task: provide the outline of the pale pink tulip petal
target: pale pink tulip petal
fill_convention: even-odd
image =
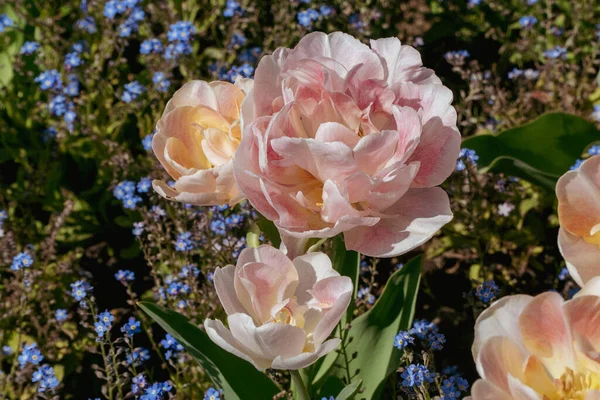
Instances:
[[[508,377],[510,375],[522,380],[524,376],[524,369],[527,358],[527,354],[520,348],[520,346],[507,337],[503,336],[495,336],[487,340],[483,345],[476,361],[477,369],[481,377],[507,392],[510,392]]]
[[[257,369],[262,370],[271,367],[271,360],[266,359],[255,353],[240,343],[224,325],[221,321],[208,319],[204,321],[204,326],[209,337],[213,342],[225,350],[253,364]]]
[[[276,357],[272,364],[272,368],[286,370],[295,370],[308,367],[319,359],[337,348],[342,340],[335,338],[323,343],[316,348],[314,352],[305,352],[293,357],[285,359],[281,357]]]
[[[588,295],[575,298],[565,303],[564,310],[568,320],[575,343],[575,347],[586,354],[589,358],[595,359],[600,363],[600,298],[596,295]]]
[[[512,396],[514,400],[545,400],[541,395],[537,393],[531,388],[526,385],[518,379],[510,375],[508,377],[509,389]]]
[[[600,156],[596,156],[587,160],[576,170],[568,172],[559,179],[556,186],[556,194],[559,202],[558,209],[560,226],[572,234],[582,237],[591,236],[592,229],[600,223]]]
[[[565,259],[567,267],[572,278],[581,286],[591,279],[600,275],[600,245],[587,243],[582,237],[571,234],[562,226],[559,231],[558,242],[559,248],[562,255]]]
[[[229,327],[232,334],[235,339],[244,346],[260,356],[266,359],[272,360],[278,356],[288,357],[292,357],[301,353],[304,346],[306,335],[301,328],[281,323],[268,323],[257,327],[251,317],[246,314],[239,313],[228,316],[228,321]]]
[[[333,306],[322,315],[321,319],[314,328],[313,339],[315,344],[321,344],[333,331],[346,311],[350,303],[353,294],[352,292],[353,288],[350,281],[349,291],[342,294]],[[349,280],[351,278],[344,277]]]
[[[549,292],[537,296],[531,300],[521,313],[519,317],[519,324],[524,344],[529,351],[540,359],[553,376],[557,377],[562,375],[566,367],[576,369],[572,345],[572,337],[563,308],[564,299],[557,293]]]
[[[244,92],[237,86],[228,82],[220,81],[214,81],[209,84],[215,96],[216,102],[216,107],[211,107],[216,110],[231,123],[239,119],[240,110],[240,106],[245,97]],[[246,86],[253,86],[246,83]]]
[[[175,92],[171,100],[168,102],[163,115],[179,107],[190,106],[194,107],[195,106],[202,105],[217,110],[218,108],[218,102],[215,93],[207,82],[199,80],[194,80],[189,82],[188,82]]]
[[[223,204],[229,199],[229,195],[226,193],[203,193],[179,192],[175,189],[170,187],[167,183],[155,179],[152,183],[154,189],[158,194],[166,199],[194,205],[202,206]]]
[[[255,88],[261,89],[258,95],[255,89],[252,98],[255,104],[256,117],[267,115],[273,114],[273,102],[282,95],[281,90],[281,81],[277,78],[282,70],[283,63],[284,63],[290,50],[289,49],[279,48],[273,54],[262,57],[255,72]],[[254,119],[245,119],[245,123],[250,123]]]
[[[303,59],[314,59],[321,62],[326,62],[332,60],[342,65],[347,72],[360,65],[361,65],[360,77],[370,79],[385,79],[386,77],[380,58],[367,46],[362,43],[355,38],[347,34],[339,32],[335,32],[328,35],[321,32],[313,32],[303,37],[298,44],[289,54],[284,65],[285,69]]]
[[[325,222],[335,224],[336,221],[346,216],[359,218],[362,214],[352,206],[349,201],[340,191],[336,183],[330,180],[326,180],[323,186],[322,209],[320,213],[321,217]]]
[[[260,261],[241,264],[238,261],[234,282],[236,292],[242,304],[246,307],[251,304],[251,309],[245,308],[259,323],[263,324],[271,319],[271,310],[276,304],[280,303],[285,299],[291,297],[295,290],[298,280],[298,274],[292,263],[289,259],[280,264],[272,263],[270,259],[261,262],[262,257],[257,257]],[[253,249],[257,254],[265,252],[263,247],[263,252],[257,249]]]
[[[485,380],[481,379],[476,381],[473,385],[471,392],[472,400],[514,400],[509,394],[496,386],[492,383]]]
[[[411,189],[396,203],[384,212],[394,217],[382,218],[380,222],[372,227],[358,227],[346,232],[344,236],[347,249],[355,250],[363,254],[376,257],[391,257],[399,255],[411,250],[427,241],[444,225],[452,219],[448,196],[442,188],[426,188],[424,189]]]
[[[375,175],[381,170],[396,152],[400,136],[398,131],[382,131],[384,132],[370,134],[362,138],[354,149],[354,157],[361,171],[370,175]]]
[[[239,300],[236,295],[234,284],[235,270],[235,266],[229,265],[223,268],[216,268],[213,279],[216,291],[220,301],[227,314],[230,315],[237,313],[245,313],[246,310]]]
[[[487,309],[483,311],[477,319],[475,326],[475,335],[472,350],[473,358],[477,360],[480,351],[486,341],[492,337],[497,336],[503,336],[507,337],[513,342],[521,345],[524,352],[525,348],[522,344],[522,338],[519,325],[519,316],[523,310],[531,301],[533,297],[526,295],[514,295],[512,296],[504,297],[495,302]]]
[[[397,82],[408,81],[421,84],[441,84],[440,80],[435,74],[433,70],[422,67],[422,62],[420,54],[417,50],[409,46],[402,46],[400,42],[397,38],[384,38],[386,39],[370,40],[371,48],[374,50],[385,60],[388,71],[387,84],[392,85]]]
[[[343,294],[354,291],[352,281],[349,277],[343,276],[332,276],[318,280],[309,292],[314,298],[308,302],[308,306],[324,309],[328,309],[335,305],[339,298],[341,298]]]
[[[574,295],[574,298],[577,298],[585,296],[600,296],[600,275],[589,280],[584,287],[580,288],[582,289]]]
[[[424,85],[414,84],[410,82],[396,83],[392,88],[395,91],[397,99],[395,103],[400,106],[408,106],[420,112],[423,125],[435,118],[440,118],[445,126],[455,127],[457,118],[456,110],[451,105],[453,98],[453,94],[450,89],[442,85]]]
[[[333,269],[331,260],[328,256],[322,253],[308,253],[294,258],[293,262],[298,272],[299,280],[296,290],[296,297],[299,304],[306,304],[312,297],[308,291],[312,289],[317,282],[330,277],[339,276],[339,273]]]

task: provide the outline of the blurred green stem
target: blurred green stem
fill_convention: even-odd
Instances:
[[[305,384],[298,370],[290,370],[290,372],[294,386],[295,390],[299,400],[310,400],[310,398]]]

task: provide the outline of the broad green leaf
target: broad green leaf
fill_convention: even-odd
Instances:
[[[478,166],[484,170],[491,170],[519,177],[553,191],[557,179],[569,169],[592,142],[600,140],[600,133],[593,124],[580,117],[563,113],[550,113],[522,126],[507,130],[495,135],[487,134],[473,136],[463,141],[462,147],[475,150],[479,157]]]
[[[342,236],[339,235],[334,238],[333,251],[334,252],[332,261],[334,269],[344,276],[348,276],[352,279],[354,286],[354,290],[352,298],[355,299],[357,295],[359,283],[360,263],[360,254],[355,251],[347,250]],[[351,320],[351,318],[355,305],[352,301],[345,315],[342,319],[342,325]]]
[[[178,341],[199,363],[217,387],[223,389],[225,398],[229,400],[261,400],[270,399],[281,390],[266,376],[249,363],[227,352],[212,342],[206,333],[190,322],[181,314],[150,302],[141,302],[137,304],[155,321]]]
[[[351,322],[351,327],[345,338],[345,346],[340,346],[339,352],[333,352],[326,356],[312,383],[315,388],[330,374],[343,378],[350,374],[352,381],[362,380],[364,392],[356,398],[370,400],[379,399],[389,376],[396,371],[400,363],[401,351],[393,346],[395,335],[401,330],[408,330],[412,323],[417,295],[419,287],[422,256],[418,256],[410,261],[401,269],[393,274],[388,281],[382,294],[374,306],[368,311]],[[336,364],[330,371],[329,368],[332,363]],[[355,353],[356,357],[352,358]]]
[[[354,398],[354,397],[358,392],[362,383],[362,381],[358,380],[345,387],[338,395],[335,399],[338,400],[349,400]]]

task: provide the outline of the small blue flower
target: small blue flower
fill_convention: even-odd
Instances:
[[[444,335],[440,333],[433,333],[428,336],[428,339],[429,345],[432,350],[439,350],[443,349],[443,345],[446,341],[446,339]]]
[[[147,193],[152,186],[152,179],[148,177],[143,177],[137,184],[137,191],[140,193]]]
[[[197,32],[194,26],[190,22],[184,21],[178,21],[170,26],[167,36],[169,42],[187,42],[192,38],[190,37]]]
[[[133,365],[138,366],[145,361],[149,360],[150,358],[150,353],[148,349],[142,348],[138,348],[133,351],[133,353],[128,354],[126,358],[126,363],[129,365]]]
[[[97,29],[96,23],[94,18],[90,16],[86,16],[81,19],[78,20],[75,25],[76,28],[85,31],[90,34],[92,34],[96,33]]]
[[[221,400],[222,390],[218,390],[211,387],[205,392],[203,400]]]
[[[55,319],[59,322],[61,322],[67,319],[68,315],[67,314],[67,310],[63,309],[57,309],[55,312]]]
[[[130,317],[127,323],[126,323],[122,326],[121,331],[122,332],[128,337],[133,337],[137,332],[138,334],[141,330],[140,325],[141,325],[140,321],[137,321],[134,317]]]
[[[189,251],[194,249],[194,243],[191,238],[191,233],[189,232],[183,232],[177,236],[177,238],[175,242],[175,249],[178,251]]]
[[[72,289],[71,292],[72,297],[76,300],[79,301],[83,300],[87,296],[87,292],[93,288],[86,282],[81,280],[74,282],[70,285]]]
[[[13,261],[10,269],[14,271],[22,270],[24,268],[29,268],[33,263],[33,258],[29,253],[25,252],[20,252],[22,253],[18,253],[14,258],[13,256]]]
[[[332,7],[328,5],[322,5],[319,10],[321,16],[323,17],[327,17],[331,15],[335,12],[335,9]]]
[[[129,103],[136,99],[140,95],[142,94],[145,89],[140,83],[136,81],[132,81],[124,86],[124,91],[122,95],[121,100],[125,102],[125,103]]]
[[[225,9],[223,11],[223,15],[226,17],[230,18],[234,16],[235,15],[242,15],[244,11],[244,10],[237,1],[233,0],[227,0]]]
[[[566,48],[559,46],[555,46],[554,48],[547,50],[543,53],[545,57],[551,59],[566,58],[567,52]]]
[[[114,19],[115,16],[120,12],[117,8],[118,2],[115,0],[110,0],[105,3],[104,11],[103,13],[106,18],[110,19]]]
[[[509,79],[513,80],[523,75],[524,71],[515,67],[510,72],[509,70],[508,77]]]
[[[25,345],[21,353],[18,357],[19,364],[21,369],[22,369],[29,363],[36,365],[38,365],[44,358],[40,351],[38,350],[36,342],[29,345]]]
[[[0,14],[0,33],[4,32],[4,31],[6,28],[14,26],[14,23],[12,19],[5,14]]]
[[[499,287],[495,284],[494,280],[484,282],[478,286],[475,294],[478,299],[484,303],[489,303],[493,299],[494,299],[496,295],[499,291]]]
[[[104,311],[97,316],[99,322],[103,323],[106,327],[110,327],[111,326],[113,321],[114,321],[114,316],[107,310]]]
[[[136,185],[133,181],[129,181],[127,180],[121,182],[117,185],[113,191],[113,194],[117,199],[122,200],[126,198],[127,197],[131,196],[135,193]]]
[[[153,215],[155,220],[157,220],[161,217],[167,216],[166,215],[166,211],[162,208],[159,206],[152,206],[150,211]]]
[[[102,338],[109,328],[107,326],[100,322],[95,322],[94,325],[94,330],[96,331],[98,338]]]
[[[422,386],[424,378],[423,376],[423,372],[420,367],[420,365],[411,364],[405,368],[400,377],[404,380],[401,382],[402,386],[407,387]]]
[[[245,45],[247,41],[247,39],[243,34],[243,33],[238,32],[234,32],[230,45],[232,47],[241,47]]]
[[[558,275],[558,279],[561,281],[563,281],[569,278],[570,276],[568,269],[565,267],[563,267],[559,273]]]
[[[125,197],[123,200],[123,206],[125,209],[129,209],[131,210],[135,209],[138,203],[144,201],[141,197],[133,195],[132,195]]]
[[[11,346],[5,345],[3,345],[1,350],[3,355],[7,356],[12,354],[13,351]]]
[[[150,38],[152,39],[148,39],[144,40],[140,46],[140,53],[145,55],[149,54],[154,53],[154,54],[162,52],[163,48],[162,44],[160,40],[155,38]]]
[[[171,84],[169,80],[168,80],[163,72],[158,71],[154,73],[153,78],[153,82],[157,90],[161,92],[167,92]]]
[[[132,393],[135,395],[142,393],[148,384],[144,375],[142,374],[138,374],[132,378],[132,382],[131,389]]]
[[[319,16],[319,14],[316,10],[312,9],[307,9],[309,10],[302,11],[297,14],[297,19],[299,24],[304,27],[310,27],[312,24],[312,22],[318,20]]]
[[[466,148],[460,149],[459,157],[457,163],[456,170],[460,172],[466,169],[467,164],[470,165],[477,166],[477,161],[479,157],[474,150]]]
[[[40,46],[40,44],[34,41],[26,41],[21,48],[20,53],[20,54],[29,55],[33,54]]]
[[[48,70],[43,72],[34,79],[35,82],[39,83],[40,89],[44,90],[53,89],[58,89],[62,88],[62,81],[60,73],[54,69],[52,70]]]
[[[134,223],[134,227],[132,230],[132,234],[136,237],[137,237],[141,236],[144,231],[145,224],[143,223],[145,222],[136,222]]]
[[[570,168],[570,170],[575,170],[579,169],[584,160],[580,159],[577,159],[575,163]]]
[[[135,280],[135,275],[133,271],[127,270],[118,270],[115,274],[115,279],[123,283],[126,282],[130,282]]]
[[[52,367],[44,363],[38,370],[33,373],[32,378],[32,382],[35,383],[37,382],[37,389],[38,393],[42,393],[48,390],[52,390],[59,386],[60,383],[56,377],[54,371]]]
[[[414,344],[414,338],[406,331],[400,331],[395,337],[394,343],[394,347],[395,347],[401,350],[406,347],[410,344]]]
[[[367,303],[371,305],[374,304],[375,300],[375,296],[371,293],[369,288],[367,287],[363,287],[358,290],[357,294],[357,298],[361,300],[363,300]]]
[[[468,51],[464,50],[459,50],[457,51],[450,51],[445,53],[444,57],[447,62],[453,65],[458,65],[456,66],[462,65],[465,63],[466,59],[470,57],[470,53]]]
[[[422,319],[414,321],[413,326],[409,331],[410,335],[416,336],[421,339],[425,339],[429,333],[437,333],[438,329],[436,325],[432,322]]]
[[[152,150],[152,141],[154,134],[148,134],[150,135],[146,135],[142,140],[142,145],[144,149],[144,150],[148,151]]]
[[[77,67],[81,65],[82,63],[79,53],[75,52],[71,52],[66,55],[65,60],[65,65],[67,69]]]
[[[519,24],[524,28],[530,28],[534,26],[538,21],[534,16],[522,16],[519,20]]]

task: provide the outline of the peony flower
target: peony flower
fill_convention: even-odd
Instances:
[[[534,297],[523,295],[508,296],[496,302],[479,316],[475,326],[475,337],[472,351],[481,379],[475,382],[471,392],[473,400],[568,400],[600,400],[600,310],[600,276],[591,280],[572,300],[566,301],[556,292],[547,292]]]
[[[173,189],[163,181],[153,180],[153,188],[162,196],[168,199],[196,205],[234,204],[243,199],[235,182],[232,169],[232,159],[241,139],[240,106],[247,90],[252,87],[254,81],[243,79],[233,83],[217,81],[209,83],[199,80],[188,82],[179,89],[168,103],[162,116],[157,125],[157,131],[152,140],[153,151],[164,168],[175,181]]]
[[[228,316],[228,330],[221,321],[207,319],[204,324],[208,335],[217,345],[254,365],[258,369],[272,368],[293,370],[306,367],[336,348],[340,342],[338,338],[326,340],[337,324],[348,307],[352,296],[353,286],[350,278],[341,275],[332,268],[332,264],[328,256],[322,253],[309,253],[291,260],[281,251],[267,245],[256,248],[246,248],[241,253],[236,266],[230,265],[222,269],[217,268],[214,274],[214,283],[219,298]]]
[[[559,247],[572,277],[581,286],[594,277],[600,275],[600,156],[595,156],[582,163],[579,169],[568,172],[559,179],[556,188],[556,192],[558,199],[558,210],[560,226],[558,241]]]
[[[258,211],[276,224],[283,236],[299,239],[331,237],[343,232],[347,248],[372,256],[390,257],[404,253],[427,241],[452,218],[447,194],[438,186],[454,171],[460,147],[460,135],[456,126],[456,112],[451,105],[452,93],[430,69],[423,68],[419,52],[410,46],[402,46],[396,37],[371,41],[370,48],[349,35],[338,32],[328,35],[316,31],[304,37],[294,49],[278,48],[273,55],[262,57],[255,74],[255,86],[242,105],[244,136],[234,160],[234,172],[240,189]]]

